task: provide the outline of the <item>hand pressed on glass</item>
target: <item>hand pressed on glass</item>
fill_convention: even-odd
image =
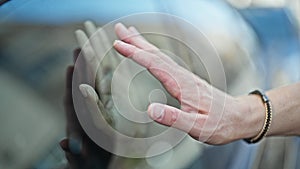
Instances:
[[[243,112],[249,109],[245,99],[235,98],[217,89],[210,85],[204,80],[179,65],[168,56],[160,51],[159,49],[144,39],[134,27],[127,28],[122,24],[120,23],[115,25],[115,31],[120,40],[116,40],[114,43],[114,48],[121,54],[133,60],[145,68],[160,81],[169,93],[181,103],[181,109],[157,103],[151,104],[148,108],[148,113],[151,118],[164,125],[174,127],[189,133],[193,137],[202,141],[213,144],[224,144],[238,139],[251,137],[257,132],[259,131],[259,127],[256,129],[241,128],[240,126],[247,126],[248,120],[244,118]],[[206,126],[204,124],[209,118],[211,122],[215,120],[214,128],[210,125]],[[249,115],[250,120],[260,118],[253,115]],[[220,112],[211,112],[211,110],[220,110]],[[259,120],[255,120],[258,124],[263,123]],[[219,98],[226,98],[226,102],[224,104],[224,99]],[[215,108],[210,108],[213,106],[218,106]],[[211,105],[213,101],[215,104]]]

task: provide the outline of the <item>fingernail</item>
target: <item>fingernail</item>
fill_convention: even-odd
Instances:
[[[120,40],[115,40],[113,44],[113,46],[117,45],[121,46],[125,47],[123,46],[127,47],[125,42],[124,42]]]
[[[95,97],[93,90],[90,86],[87,87],[85,87],[85,89],[87,93],[88,96],[92,96],[94,99]]]
[[[81,94],[85,97],[89,96],[88,95],[88,92],[84,86],[82,85],[80,85],[79,88],[81,92]]]
[[[152,110],[151,115],[153,119],[157,120],[161,120],[163,118],[164,114],[164,107],[160,105],[156,105]]]
[[[115,40],[113,44],[113,46],[114,46],[120,42],[120,40]]]

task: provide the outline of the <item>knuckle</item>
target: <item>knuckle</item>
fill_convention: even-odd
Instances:
[[[140,52],[134,47],[133,47],[129,49],[132,56],[138,56]]]
[[[123,40],[126,42],[130,44],[132,44],[134,42],[133,37],[127,37]]]
[[[126,53],[128,53],[128,57],[134,57],[138,56],[139,52],[136,47],[132,46],[130,46],[130,47],[125,50],[127,50]]]
[[[171,111],[171,121],[170,119],[171,124],[175,123],[178,119],[179,112],[173,111]]]

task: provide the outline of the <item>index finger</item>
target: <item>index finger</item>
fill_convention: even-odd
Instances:
[[[126,57],[133,59],[136,62],[142,66],[148,69],[150,72],[152,74],[160,81],[173,97],[178,98],[180,95],[180,90],[179,86],[182,84],[180,82],[182,81],[178,75],[180,72],[180,67],[178,66],[171,65],[164,60],[163,60],[158,56],[154,54],[141,49],[133,45],[117,40],[114,43],[114,47],[118,52]]]
[[[169,64],[171,64],[176,65],[177,63],[173,61],[170,57],[164,54],[155,46],[146,40],[136,29],[136,28],[132,26],[128,28],[127,28],[121,23],[119,23],[115,25],[115,31],[117,35],[120,39],[121,40],[127,43],[135,46],[143,50],[149,51],[150,53],[154,53],[158,56],[163,60]]]

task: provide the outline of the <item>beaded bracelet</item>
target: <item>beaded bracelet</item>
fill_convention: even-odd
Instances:
[[[270,101],[268,97],[262,92],[258,90],[255,90],[249,93],[250,94],[255,94],[260,96],[263,102],[266,109],[266,114],[264,124],[262,129],[257,136],[256,136],[252,138],[245,139],[243,140],[250,144],[251,144],[259,142],[267,133],[270,127],[272,119],[272,106]]]

